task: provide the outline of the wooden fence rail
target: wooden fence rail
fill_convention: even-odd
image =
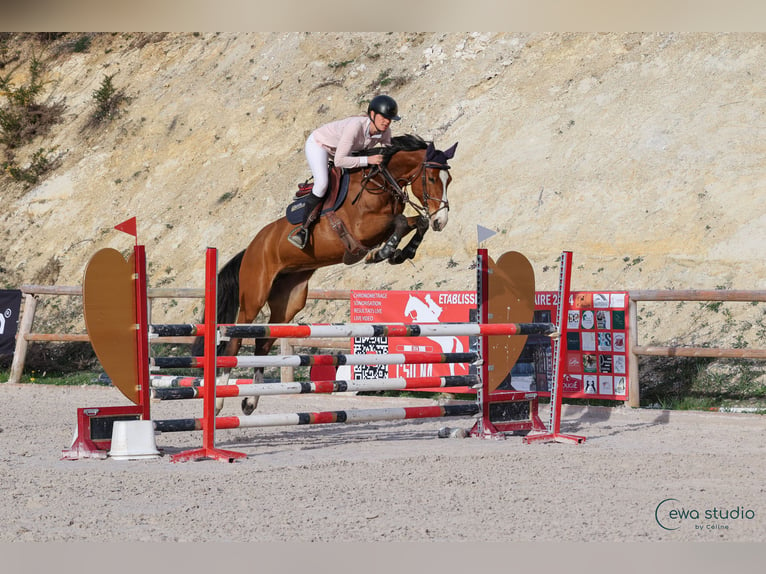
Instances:
[[[29,342],[90,342],[88,334],[72,334],[38,333],[32,332],[37,303],[37,297],[41,295],[56,296],[82,296],[82,286],[59,286],[25,285],[20,288],[24,299],[11,369],[8,382],[16,384],[20,382],[24,367]],[[148,288],[147,293],[149,301],[148,308],[149,320],[151,324],[151,304],[153,299],[204,298],[204,288]],[[318,300],[350,300],[350,290],[315,290],[309,289],[308,298]],[[172,343],[190,343],[194,338],[172,337],[157,337],[150,340],[151,344]],[[349,348],[350,344],[340,347],[341,343],[336,340],[329,340],[324,343],[316,343],[317,348]],[[282,367],[282,380],[292,380],[293,367]],[[298,340],[283,340],[282,351],[291,354],[290,345],[298,343]],[[245,340],[245,344],[253,342]]]
[[[766,359],[766,349],[694,347],[683,347],[639,346],[638,341],[638,313],[637,306],[639,302],[680,302],[684,301],[723,302],[766,302],[766,290],[629,290],[629,347],[631,356],[629,362],[629,389],[627,406],[638,407],[640,403],[638,355],[670,357],[680,356],[689,357],[735,358]]]
[[[631,356],[629,362],[629,397],[626,405],[637,408],[640,404],[638,356],[738,358],[766,359],[766,349],[735,348],[642,346],[638,344],[638,302],[680,302],[684,301],[723,302],[766,302],[766,290],[629,290],[629,347]],[[67,334],[33,333],[32,328],[38,295],[82,296],[82,288],[78,286],[54,286],[26,285],[21,287],[24,303],[11,370],[8,382],[18,383],[21,378],[29,342],[46,342],[89,341],[88,334]],[[204,298],[204,288],[148,288],[150,324],[152,299],[167,298]],[[350,290],[309,290],[308,298],[318,300],[350,300]],[[315,345],[319,348],[338,349],[350,349],[350,341],[335,339]],[[293,354],[293,347],[302,345],[300,339],[284,339],[280,341],[282,354]],[[159,337],[151,339],[151,343],[188,343],[192,339],[181,337]],[[281,380],[293,380],[293,367],[282,367]]]

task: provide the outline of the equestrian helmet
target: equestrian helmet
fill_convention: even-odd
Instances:
[[[378,95],[371,100],[368,107],[368,115],[370,111],[374,111],[392,121],[397,121],[401,119],[398,115],[398,105],[394,99],[387,95]]]

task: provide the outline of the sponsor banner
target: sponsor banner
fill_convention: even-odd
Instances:
[[[590,398],[625,401],[628,397],[628,293],[624,291],[609,291],[589,292],[577,291],[571,293],[565,316],[567,331],[561,351],[564,355],[563,397],[571,398]],[[552,342],[538,337],[530,337],[509,379],[513,387],[523,386],[528,382],[530,386],[519,390],[536,390],[542,395],[549,395],[552,384]],[[535,321],[551,321],[555,318],[558,292],[538,292],[536,296]]]
[[[465,323],[471,321],[477,305],[475,292],[451,291],[352,291],[350,303],[351,322],[370,323]],[[452,353],[469,352],[473,348],[469,337],[442,336],[438,337],[395,337],[355,338],[352,352],[356,354],[373,353],[432,352],[441,353]],[[353,379],[463,375],[474,372],[468,364],[424,364],[420,365],[374,365],[353,367]]]
[[[579,291],[570,293],[570,301],[566,311],[567,335],[561,343],[565,359],[562,396],[570,398],[590,398],[625,401],[628,397],[628,295],[626,291],[608,291],[588,292]],[[351,291],[351,322],[374,323],[412,323],[465,322],[474,321],[477,304],[475,291]],[[549,394],[553,380],[553,342],[547,336],[529,336],[519,359],[498,389],[505,390],[537,391],[544,396]],[[433,337],[393,338],[355,338],[353,353],[398,353],[410,351],[445,352],[463,352],[477,349],[478,341],[468,337]],[[375,378],[462,375],[475,372],[467,365],[440,365],[387,365],[355,366],[348,374],[350,378],[364,379]],[[534,322],[554,322],[559,293],[539,290],[536,294]]]

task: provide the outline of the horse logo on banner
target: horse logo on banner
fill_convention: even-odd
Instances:
[[[414,323],[437,323],[442,313],[442,308],[434,301],[429,293],[422,299],[415,295],[410,294],[404,312],[405,318],[410,320]],[[464,348],[463,344],[457,336],[427,337],[441,348],[443,353],[450,353],[463,352]],[[450,375],[455,375],[455,363],[449,363]]]

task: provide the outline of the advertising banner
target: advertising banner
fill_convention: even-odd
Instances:
[[[477,305],[475,292],[453,291],[351,291],[351,322],[372,323],[411,323],[470,322]],[[399,337],[359,338],[355,339],[352,352],[356,354],[373,353],[399,353],[416,351],[420,352],[457,353],[471,351],[469,337]],[[354,379],[463,375],[469,374],[469,364],[423,364],[419,365],[381,365],[355,366],[353,371]]]
[[[566,339],[561,341],[565,362],[562,397],[570,398],[592,398],[627,401],[628,384],[628,292],[591,292],[577,291],[571,293],[566,313],[567,329]],[[517,363],[512,370],[509,379],[510,385],[519,390],[534,390],[545,396],[549,394],[553,381],[552,354],[553,342],[544,337],[530,337]],[[558,301],[558,292],[536,292],[535,310],[535,322],[554,322]]]
[[[563,397],[617,400],[628,400],[628,295],[626,291],[606,291],[592,292],[578,291],[571,294],[566,316],[568,336],[562,341],[565,363]],[[351,291],[351,322],[375,323],[473,322],[476,312],[476,293],[467,291]],[[519,359],[498,389],[505,390],[537,391],[543,396],[549,395],[553,380],[553,340],[545,336],[529,336]],[[379,337],[354,340],[352,353],[397,353],[409,351],[448,352],[462,352],[476,350],[478,341],[468,337],[434,337],[394,338]],[[433,365],[378,365],[349,367],[349,378],[363,379],[401,377],[463,375],[473,371],[466,365],[437,364]],[[537,291],[535,301],[534,322],[555,322],[558,292]]]

